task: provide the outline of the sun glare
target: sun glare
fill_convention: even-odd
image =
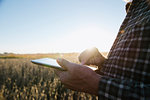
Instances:
[[[122,1],[128,2],[132,2],[132,0],[124,0]]]
[[[115,36],[113,36],[110,34],[112,33],[106,30],[103,30],[96,26],[92,26],[94,27],[86,27],[81,29],[75,30],[71,30],[73,31],[64,36],[58,39],[56,40],[58,41],[54,41],[52,45],[56,46],[55,47],[55,48],[54,52],[55,51],[59,50],[60,52],[71,52],[69,51],[81,52],[86,49],[88,48],[95,47],[99,49],[101,51],[109,51],[110,48],[113,42],[113,40]],[[61,50],[62,48],[64,50],[62,51]]]

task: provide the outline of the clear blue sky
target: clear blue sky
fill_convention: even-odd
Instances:
[[[0,53],[6,52],[23,53],[38,53],[61,52],[80,52],[85,49],[91,47],[97,47],[101,51],[109,51],[114,40],[116,36],[120,26],[126,14],[125,9],[125,2],[122,0],[0,0]]]

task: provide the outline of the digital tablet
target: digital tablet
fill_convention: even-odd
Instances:
[[[31,60],[32,63],[44,66],[51,68],[59,69],[60,70],[65,71],[65,69],[60,66],[57,62],[56,59],[48,58],[43,58],[39,59]],[[92,70],[96,70],[98,68],[87,66],[88,67],[92,69]]]

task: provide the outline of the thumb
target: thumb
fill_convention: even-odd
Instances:
[[[70,62],[64,59],[60,58],[58,58],[57,61],[58,64],[66,70],[69,70]]]
[[[81,65],[85,65],[86,63],[85,59],[84,61],[81,62]]]

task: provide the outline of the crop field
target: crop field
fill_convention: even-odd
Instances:
[[[78,54],[76,53],[71,53],[69,54],[47,54],[25,55],[16,55],[12,54],[2,55],[0,57],[0,100],[98,100],[98,97],[96,96],[85,93],[73,91],[69,89],[64,88],[64,87],[61,83],[58,78],[55,74],[53,70],[53,69],[33,64],[29,61],[32,59],[44,57],[56,58],[61,57],[66,59],[70,61],[78,63],[77,57],[78,59]]]

